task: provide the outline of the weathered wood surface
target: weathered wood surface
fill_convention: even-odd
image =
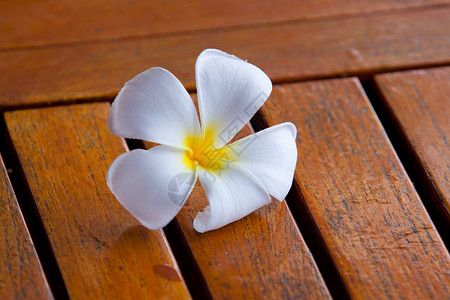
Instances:
[[[383,96],[384,103],[391,113],[390,117],[396,121],[397,129],[402,133],[418,160],[423,169],[422,172],[431,183],[437,195],[436,199],[428,195],[437,207],[444,214],[449,226],[450,222],[450,146],[449,142],[450,136],[450,67],[442,68],[385,74],[376,76],[376,82]]]
[[[162,231],[150,231],[142,226],[118,203],[110,192],[105,181],[106,171],[115,158],[127,149],[123,140],[112,135],[107,128],[108,103],[91,104],[19,111],[5,113],[6,122],[27,180],[43,221],[70,297],[74,299],[91,299],[108,298],[131,299],[153,299],[157,298],[176,299],[189,299],[190,297]]]
[[[313,78],[341,76],[348,74],[370,74],[382,71],[449,63],[450,59],[450,38],[448,34],[450,9],[445,8],[356,16],[285,23],[259,27],[238,28],[208,32],[187,33],[180,35],[155,37],[140,40],[114,41],[91,44],[70,45],[45,49],[26,50],[0,53],[0,70],[2,77],[0,84],[0,108],[55,103],[78,100],[90,101],[94,98],[114,97],[126,81],[150,67],[161,66],[173,72],[191,90],[195,89],[194,70],[195,59],[202,50],[209,47],[217,48],[236,55],[255,64],[266,72],[274,82],[282,82]]]
[[[24,221],[2,159],[0,155],[0,222],[1,226],[0,233],[0,299],[54,299],[48,285],[37,255]]]
[[[198,181],[190,197],[176,218],[181,231],[201,273],[211,296],[215,299],[299,299],[331,299],[327,288],[285,202],[281,203],[275,200],[270,204],[242,219],[220,229],[202,234],[196,232],[193,226],[193,221],[198,212],[202,211],[208,203],[205,193]],[[235,140],[253,133],[251,127],[247,125],[239,133]]]
[[[330,16],[340,16],[345,15],[450,4],[449,0],[424,0],[404,1],[380,0],[376,1],[364,0],[337,1],[329,0],[307,0],[300,1],[282,0],[275,3],[270,1],[245,1],[235,0],[203,1],[147,1],[143,0],[131,1],[122,0],[109,3],[99,0],[82,1],[78,0],[68,2],[51,0],[37,1],[0,1],[0,49],[39,46],[108,39],[133,38],[149,35],[161,35],[170,33],[248,25]]]
[[[355,78],[275,86],[270,101],[275,109],[263,109],[263,115],[271,126],[286,120],[293,122],[298,128],[297,144],[299,153],[295,177],[298,184],[296,191],[301,197],[296,199],[296,206],[308,208],[338,268],[350,295],[357,299],[447,299],[449,294],[450,257],[434,227],[391,145],[361,87]]]

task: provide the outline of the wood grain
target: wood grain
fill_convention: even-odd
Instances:
[[[91,104],[28,110],[9,112],[5,114],[6,123],[24,171],[25,176],[37,205],[71,299],[161,299],[190,299],[189,295],[167,242],[162,231],[149,231],[138,223],[115,199],[106,185],[106,171],[115,158],[127,149],[123,140],[112,135],[107,128],[108,103]]]
[[[68,43],[106,39],[115,39],[151,35],[158,35],[179,32],[238,26],[245,26],[262,23],[287,21],[295,19],[309,19],[318,17],[343,15],[391,10],[450,4],[449,0],[426,0],[402,1],[380,0],[376,1],[364,0],[337,1],[329,0],[307,0],[299,1],[285,0],[277,1],[275,6],[272,1],[242,1],[238,0],[194,1],[154,1],[136,0],[131,2],[124,0],[116,1],[112,4],[99,0],[92,0],[56,1],[52,0],[34,1],[29,0],[20,2],[12,1],[0,1],[0,33],[0,48],[14,48]]]
[[[196,232],[193,226],[193,221],[198,212],[202,211],[208,203],[205,193],[198,181],[190,197],[176,218],[180,230],[206,283],[209,293],[215,299],[332,299],[327,288],[285,202],[280,203],[276,200],[246,217],[222,228],[202,234]],[[233,140],[238,139],[253,133],[251,127],[247,124]]]
[[[0,231],[0,299],[54,299],[48,285],[32,242],[24,221],[2,159],[0,155],[0,222],[1,226]]]
[[[406,138],[409,145],[423,168],[423,172],[434,188],[437,195],[437,200],[429,195],[430,199],[443,213],[447,221],[447,229],[450,224],[450,146],[449,142],[450,134],[450,67],[442,68],[385,74],[376,76],[376,82],[382,93],[384,102],[391,113],[391,117],[396,120],[397,128]]]
[[[355,16],[344,18],[296,22],[251,28],[239,28],[209,32],[188,33],[169,37],[157,37],[138,40],[102,42],[94,44],[70,45],[53,48],[5,52],[0,53],[0,70],[2,77],[0,84],[0,109],[29,105],[53,104],[70,101],[89,101],[95,98],[113,98],[126,81],[150,67],[161,66],[173,72],[191,91],[195,88],[194,67],[196,58],[201,51],[209,47],[217,48],[236,55],[255,64],[267,73],[274,82],[279,82],[356,74],[370,74],[382,71],[449,63],[450,59],[450,38],[447,30],[450,26],[450,8],[439,8],[434,10],[388,13],[379,15]]]
[[[297,146],[299,155],[295,174],[297,195],[294,206],[307,208],[303,215],[310,214],[321,234],[351,296],[356,299],[448,299],[450,276],[450,257],[404,170],[359,83],[356,79],[340,79],[276,86],[269,101],[279,110],[262,110],[265,119],[270,126],[285,121],[292,121],[298,128]]]
[[[193,222],[198,212],[202,211],[208,203],[205,193],[198,181],[188,200],[176,218],[178,229],[186,242],[210,293],[214,299],[259,299],[263,298],[272,299],[306,298],[317,299],[329,299],[330,295],[326,286],[285,202],[281,203],[275,200],[267,206],[263,207],[245,218],[215,231],[200,234],[193,229]],[[249,135],[254,132],[250,125],[245,125],[230,142],[230,143]],[[198,105],[197,94],[190,94],[198,112]],[[148,149],[156,145],[150,142],[144,141],[144,145]]]

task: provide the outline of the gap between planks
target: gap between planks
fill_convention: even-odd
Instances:
[[[432,201],[440,202],[440,198],[428,177],[427,173],[414,150],[409,139],[401,130],[395,115],[382,99],[383,95],[373,78],[370,80],[362,82],[362,86],[376,113],[386,133],[406,172],[413,183],[416,190],[431,219],[443,241],[447,249],[449,249],[450,241],[450,236],[448,231],[449,227],[449,223],[444,212],[442,211],[442,207],[437,207]]]
[[[377,73],[375,74],[365,74],[358,78],[362,84],[364,90],[384,128],[389,138],[405,169],[412,181],[416,183],[415,187],[421,198],[426,199],[425,195],[433,195],[438,198],[434,189],[429,181],[424,174],[424,170],[405,136],[398,131],[391,114],[379,99],[382,97],[374,81],[374,75],[383,74],[385,73]],[[90,98],[48,103],[45,102],[26,105],[0,107],[0,111],[2,112],[26,109],[53,107],[87,103],[111,102],[115,99],[111,97],[101,97],[99,98]],[[447,248],[449,248],[450,238],[446,231],[448,225],[443,215],[433,205],[426,201],[422,201],[445,243]],[[267,128],[259,112],[252,120],[252,125],[257,131]],[[272,82],[275,84],[316,81],[318,79],[305,79],[301,80],[284,80]],[[3,159],[8,170],[15,169],[18,167],[10,167],[10,155],[4,149],[1,153],[5,152]],[[437,66],[431,65],[420,69],[432,69],[436,67],[441,67],[450,66],[447,64],[438,64]],[[133,145],[134,141],[128,140],[128,145],[133,149],[143,147],[140,145]],[[320,78],[320,80],[324,80],[340,78],[350,78],[354,76],[348,76],[339,77],[328,77]],[[406,71],[416,68],[401,68],[397,70],[391,72]],[[15,182],[15,185],[23,185],[18,183],[19,179],[10,179]],[[1,124],[4,128],[4,120],[2,115]],[[14,158],[12,164],[17,164]],[[195,89],[192,90],[188,92],[195,92]],[[4,137],[2,140],[6,141]]]
[[[113,200],[105,181],[107,167],[114,158],[127,149],[123,140],[112,135],[107,129],[106,116],[110,106],[106,103],[76,105],[70,108],[65,107],[19,111],[5,115],[9,133],[16,149],[34,199],[41,215],[70,296],[75,298],[113,295],[117,297],[140,297],[144,292],[148,297],[163,297],[190,298],[162,231],[144,231],[136,220],[131,218],[117,202]],[[63,151],[63,147],[69,147],[70,153]],[[96,168],[89,168],[94,160]],[[72,168],[59,167],[61,163]],[[28,148],[29,143],[33,145],[33,150]],[[93,192],[84,193],[83,188]],[[61,175],[66,171],[69,175]],[[41,134],[46,138],[39,138]],[[137,284],[140,288],[134,289]],[[67,205],[68,199],[71,205]]]
[[[180,237],[177,242],[184,240],[189,247],[196,263],[203,275],[211,295],[215,298],[240,298],[245,295],[236,291],[245,287],[246,295],[251,298],[264,296],[279,298],[282,293],[284,298],[299,296],[321,298],[328,298],[329,294],[323,287],[327,284],[322,281],[323,276],[318,269],[308,248],[286,203],[273,203],[261,208],[248,216],[225,227],[220,230],[203,234],[193,233],[192,222],[196,214],[207,205],[207,200],[202,188],[197,184],[192,193],[190,198],[172,223],[174,229]],[[264,285],[260,273],[269,274],[280,273],[270,278],[277,287],[267,289],[259,286]],[[233,138],[232,142],[253,133],[252,128],[248,124]],[[210,254],[200,249],[211,247],[209,245],[218,245],[209,250],[219,256],[210,257],[210,261],[205,261],[204,256]],[[240,273],[242,280],[236,281],[236,271],[229,271],[231,266],[238,270],[243,266]],[[227,290],[235,291],[224,295],[219,292],[222,285],[227,286]],[[224,280],[215,278],[217,269],[223,271]],[[261,239],[267,239],[262,245],[280,245],[280,249],[269,246],[261,246]],[[275,238],[274,232],[278,232],[280,237],[284,236],[287,240]],[[256,260],[251,253],[255,252],[260,254]],[[155,143],[144,143],[146,147],[152,147]],[[244,259],[234,257],[238,251]],[[192,94],[194,104],[197,104],[196,95]],[[298,287],[285,289],[281,286],[295,286]],[[275,208],[279,210],[279,220],[276,216]],[[230,264],[228,268],[223,269],[222,264]],[[280,262],[280,256],[289,256]],[[278,268],[283,271],[274,271],[274,265]],[[225,257],[221,258],[223,251],[227,251]],[[253,279],[249,281],[249,273],[249,269]],[[278,225],[282,219],[284,226]],[[297,250],[292,252],[293,244]],[[236,265],[236,260],[242,261]],[[292,272],[296,273],[294,280]],[[254,286],[249,286],[250,281]],[[243,235],[247,239],[242,239]],[[269,259],[273,263],[268,263]]]
[[[306,15],[294,17],[277,19],[261,22],[259,21],[247,23],[243,22],[243,24],[218,25],[211,27],[177,30],[173,31],[138,34],[132,34],[124,36],[104,38],[62,42],[50,42],[45,44],[41,44],[24,46],[10,46],[0,48],[0,53],[20,51],[30,51],[39,49],[60,48],[83,45],[87,46],[105,43],[110,43],[126,41],[137,41],[163,37],[178,37],[186,35],[201,33],[213,33],[219,31],[236,31],[248,29],[254,29],[263,28],[280,25],[286,25],[307,22],[313,23],[322,21],[348,19],[358,17],[385,15],[394,14],[400,12],[404,13],[449,8],[450,4],[440,3],[401,7],[385,8],[375,8],[371,11],[350,11],[326,13],[320,13],[310,16]]]
[[[301,213],[296,209],[294,209],[296,218],[296,222],[305,238],[308,246],[310,248],[322,274],[332,294],[335,298],[341,292],[342,285],[338,284],[340,280],[338,274],[339,271],[333,267],[333,264],[330,264],[331,257],[330,257],[318,236],[309,232],[311,228],[306,225],[304,220],[310,220],[306,211]],[[365,81],[364,84],[365,91],[373,105],[375,97],[369,81]],[[378,116],[383,121],[384,119],[383,126],[389,134],[391,131],[390,125],[386,125],[386,117],[385,112],[380,112],[379,107],[376,111]],[[253,128],[262,129],[268,126],[257,120],[261,115],[257,115],[252,121]],[[204,291],[191,291],[192,286],[190,283],[190,291],[196,293],[195,295],[203,299],[207,299],[211,297],[209,293]],[[293,198],[300,197],[299,192],[294,189],[287,198],[287,203],[290,204]],[[18,189],[18,186],[22,187],[24,184],[22,179],[14,179],[14,186],[16,190],[23,190],[22,188]],[[174,238],[171,237],[177,236],[174,233],[175,224],[171,224],[171,229],[165,231],[171,232],[170,235],[171,247],[173,244]],[[416,176],[415,172],[411,170],[408,163],[404,164],[408,172],[408,175],[415,179]],[[10,155],[4,153],[5,164],[10,165],[11,161]],[[398,151],[398,143],[394,143],[394,145],[401,158],[404,156],[403,151]],[[185,275],[189,272],[189,268],[182,268],[184,278],[188,278],[190,277]],[[182,266],[192,266],[192,261],[188,262],[183,262]],[[30,220],[30,218],[39,218],[39,215],[31,217],[29,213],[27,218],[25,219]],[[58,105],[50,105],[53,106],[67,105],[70,103],[63,102]],[[442,236],[443,229],[444,228],[437,226]],[[139,147],[131,144],[129,143],[131,149]],[[435,218],[435,214],[431,213],[434,222]],[[36,234],[37,233],[32,234],[34,242]],[[17,160],[17,156],[16,159],[12,159],[16,164]],[[19,198],[23,199],[24,195],[20,195]],[[396,140],[391,138],[391,134],[390,134],[391,142]],[[49,280],[52,287],[53,280]],[[429,206],[425,204],[430,213]],[[17,171],[17,166],[12,169]],[[42,255],[42,250],[37,250]],[[179,261],[180,256],[178,256],[176,261]],[[29,196],[26,196],[27,200],[29,202]],[[289,205],[291,209],[293,209],[293,205]],[[47,263],[43,266],[48,268]],[[47,240],[47,245],[43,247],[49,247]],[[95,102],[99,102],[102,100],[96,100]],[[3,129],[4,127],[4,123],[2,123]],[[45,273],[49,273],[47,269]],[[19,201],[22,203],[25,200]],[[37,221],[30,221],[35,223]],[[6,152],[3,149],[2,152]],[[424,199],[426,198],[422,197],[420,198]],[[37,243],[38,247],[40,243]],[[54,261],[55,265],[56,261]],[[60,280],[62,280],[61,276]]]
[[[294,177],[292,186],[285,200],[300,231],[308,248],[312,255],[333,299],[351,299],[350,294],[343,280],[339,270],[335,263],[322,235],[316,223],[310,210],[305,201],[298,201],[303,197],[301,191]],[[253,129],[257,132],[270,127],[259,110],[250,122]]]
[[[200,271],[191,251],[186,242],[181,232],[180,226],[175,218],[170,223],[163,228],[164,233],[174,256],[176,260],[181,273],[186,283],[186,285],[193,299],[213,299],[209,291],[204,278]],[[136,149],[146,149],[143,141],[134,139],[126,139],[129,151]]]
[[[299,133],[297,138],[299,155],[296,172],[296,178],[303,196],[296,200],[306,199],[317,223],[352,295],[360,297],[374,295],[383,296],[402,295],[406,297],[414,295],[442,295],[446,289],[442,284],[446,277],[446,265],[449,261],[448,253],[428,217],[394,152],[376,117],[358,85],[358,81],[346,79],[323,82],[278,86],[270,101],[278,100],[279,111],[262,110],[270,126],[282,121],[294,121],[298,127]],[[419,267],[423,266],[427,276],[422,277]],[[416,284],[414,277],[427,279]],[[383,264],[378,264],[381,256],[384,260]],[[404,209],[394,209],[402,204]]]
[[[69,299],[68,293],[57,262],[48,238],[47,234],[36,206],[31,195],[29,187],[26,182],[17,154],[14,148],[6,126],[3,114],[0,117],[0,152],[3,158],[3,161],[7,170],[11,170],[11,173],[8,172],[11,184],[16,196],[18,204],[23,216],[26,226],[28,230],[49,286],[55,299]]]
[[[212,269],[208,267],[208,258],[202,258],[202,252],[201,243],[195,241],[196,239],[210,238],[211,245],[216,245],[218,238],[229,236],[234,237],[237,241],[231,241],[226,245],[231,253],[224,252],[228,256],[219,259],[215,252],[212,252],[213,261],[220,264],[222,259],[229,262],[234,259],[239,259],[241,250],[251,257],[255,255],[259,257],[257,252],[253,253],[253,249],[248,249],[247,244],[240,248],[241,242],[250,243],[250,238],[253,248],[263,244],[261,258],[255,265],[251,260],[245,260],[238,266],[246,266],[245,268],[237,269],[236,275],[234,267],[230,269],[233,276],[228,278],[239,286],[242,282],[239,276],[240,272],[247,275],[245,282],[249,288],[254,279],[258,279],[260,284],[253,285],[253,292],[259,292],[262,290],[261,285],[261,275],[268,276],[264,271],[267,271],[272,274],[270,278],[276,278],[280,284],[273,286],[269,285],[265,286],[265,291],[272,292],[280,291],[291,294],[297,294],[304,292],[307,294],[320,294],[325,298],[329,298],[327,290],[321,279],[321,275],[316,268],[311,256],[309,252],[304,244],[296,225],[291,219],[290,214],[284,203],[278,205],[276,210],[267,207],[265,208],[268,216],[267,221],[264,216],[264,209],[246,219],[248,221],[242,221],[239,225],[233,224],[221,231],[218,231],[210,235],[198,235],[192,232],[192,225],[184,226],[189,222],[191,225],[185,210],[183,224],[183,230],[185,230],[186,236],[190,237],[189,243],[196,243],[197,247],[196,260],[203,260],[203,272],[209,272],[222,269],[215,268],[213,263]],[[63,177],[62,181],[66,183],[64,188],[58,188],[58,192],[53,191],[54,187],[50,183],[56,184],[61,187],[59,180],[53,182],[52,178],[57,178],[53,165],[57,160],[53,159],[56,151],[64,160],[73,157],[67,163],[74,165],[75,171],[79,163],[75,162],[77,156],[82,159],[89,157],[92,161],[98,150],[90,144],[92,132],[96,127],[101,127],[101,133],[105,133],[106,127],[106,118],[107,110],[106,105],[95,104],[90,107],[100,109],[101,115],[99,116],[100,120],[90,120],[89,106],[87,105],[74,106],[71,108],[61,108],[23,111],[9,114],[7,119],[10,132],[22,163],[24,164],[24,169],[27,173],[27,178],[30,188],[43,216],[43,220],[46,226],[50,224],[49,217],[49,208],[43,205],[43,201],[52,203],[56,205],[59,199],[71,198],[74,205],[84,205],[89,199],[89,197],[79,196],[79,192],[72,191],[69,187],[72,181],[78,181],[70,178],[74,177],[78,178],[83,177],[83,173],[75,175],[73,174]],[[75,293],[73,290],[73,283],[66,279],[66,275],[70,278],[67,266],[64,270],[64,266],[66,258],[61,254],[61,249],[55,248],[55,253],[61,266],[68,288],[70,294]],[[268,235],[262,235],[268,237],[273,237],[274,243],[265,243],[260,238],[257,227],[251,226],[252,223],[259,224],[259,217],[262,223],[266,222],[270,226],[266,227]],[[220,297],[222,293],[236,293],[236,290],[225,289],[218,287],[211,276],[207,276],[209,286],[215,286],[215,297]],[[66,120],[68,119],[74,124],[80,124],[81,130],[78,126],[74,127],[69,124],[64,123],[58,134],[48,135],[49,131],[54,132],[53,126],[58,127],[58,120]],[[61,139],[66,140],[65,146],[74,150],[70,156],[64,151],[60,153],[58,149],[59,145],[55,145],[55,139]],[[63,225],[49,227],[56,229],[51,234],[49,238],[55,247],[55,234],[58,234],[57,239],[63,240],[60,227],[66,227]],[[74,137],[73,130],[77,130],[87,135],[84,142],[70,140]],[[44,157],[37,157],[33,152],[29,152],[27,146],[29,143],[34,144],[37,152],[41,152]],[[104,184],[102,179],[102,185],[97,194],[103,198],[109,198],[109,192],[103,191]],[[289,219],[289,224],[275,222],[280,214]],[[78,152],[82,151],[75,145],[81,145],[81,148],[94,154],[90,156],[83,155]],[[260,274],[255,274],[258,278],[254,278],[248,274],[249,270],[256,268]],[[260,267],[260,262],[265,266],[265,259],[272,263],[269,270]],[[40,192],[43,189],[48,190],[53,201],[48,201],[49,197]],[[48,141],[36,138],[36,134],[40,134],[47,135]],[[59,215],[51,212],[51,219],[60,220]],[[279,230],[284,230],[289,231],[289,235],[278,235]],[[49,168],[48,172],[53,175],[47,178],[41,175]],[[74,213],[79,216],[79,212],[69,207],[68,209],[71,214]],[[84,224],[85,213],[83,217],[79,217],[77,222]],[[102,146],[105,140],[109,141],[112,139],[101,139],[98,145]],[[277,237],[282,236],[287,238],[284,243]],[[239,292],[247,293],[248,289],[241,289]],[[74,121],[80,119],[85,120],[81,123]],[[108,151],[112,151],[116,148],[108,147]],[[78,189],[83,189],[83,186],[76,185]],[[285,287],[286,283],[290,283],[290,288]],[[79,286],[82,280],[77,280],[77,285]],[[70,239],[79,239],[76,235]],[[284,213],[277,214],[281,209]],[[274,271],[279,269],[289,271]],[[84,143],[89,146],[85,149]],[[74,172],[66,169],[65,172]],[[83,199],[86,201],[80,201],[76,199]],[[76,227],[73,232],[77,234]],[[96,251],[89,252],[94,255]],[[91,183],[90,178],[86,183]],[[221,272],[216,272],[219,277]],[[107,159],[112,161],[111,156]],[[41,176],[36,177],[34,173]],[[218,248],[223,249],[220,244]],[[241,239],[245,236],[248,239]],[[73,111],[72,115],[68,111]],[[56,168],[60,172],[61,168]],[[86,219],[91,219],[89,215]],[[100,187],[100,181],[97,182]],[[238,232],[233,235],[234,231]],[[253,231],[251,235],[249,231]],[[68,238],[66,242],[70,242]],[[94,139],[98,138],[96,135]],[[72,291],[70,288],[72,284]]]
[[[68,47],[63,49],[44,49],[26,52],[0,53],[4,63],[1,68],[7,76],[0,86],[1,106],[16,106],[35,103],[79,99],[114,97],[125,81],[150,66],[163,66],[178,76],[191,92],[195,89],[193,66],[197,55],[205,48],[215,47],[248,59],[262,69],[273,79],[275,83],[356,75],[372,74],[386,71],[448,64],[449,56],[445,50],[448,45],[448,40],[444,38],[445,34],[446,15],[449,8],[405,13],[398,12],[387,16],[354,17],[336,22],[323,20],[312,24],[308,22],[274,26],[262,29],[255,28],[236,31],[221,31],[212,33],[198,33],[181,37],[169,37],[139,41],[120,42],[104,45]],[[26,64],[27,72],[21,71]]]
[[[0,113],[18,110],[53,107],[72,105],[80,104],[97,103],[107,102],[112,103],[117,95],[103,95],[105,96],[94,97],[80,98],[50,102],[41,102],[25,104],[2,106],[0,103]],[[272,84],[274,85],[305,82],[338,79],[346,79],[357,77],[362,83],[369,82],[373,79],[375,75],[413,70],[420,68],[412,65],[412,67],[393,68],[386,72],[362,73],[354,73],[342,74],[342,76],[315,76],[297,79],[293,78],[286,78],[278,80],[272,80]],[[427,64],[429,65],[419,67],[424,70],[438,67],[445,67],[450,66],[450,64]],[[196,94],[196,88],[187,86],[186,89],[190,94]]]

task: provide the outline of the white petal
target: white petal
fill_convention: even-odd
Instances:
[[[272,88],[272,83],[266,74],[255,66],[247,62],[236,57],[214,49],[207,49],[200,54],[196,63],[196,79],[200,116],[203,131],[207,128],[214,130],[217,136],[214,143],[214,147],[220,147],[224,145],[233,138],[236,134],[251,118],[267,99],[271,92]]]
[[[227,167],[218,174],[206,171],[206,170],[199,168],[199,178],[204,189],[210,205],[205,208],[204,212],[199,212],[194,221],[194,228],[199,232],[205,232],[219,228],[244,217],[264,205],[270,203],[270,197],[259,180],[245,169],[233,163],[229,163]]]
[[[256,176],[266,189],[268,193],[280,201],[284,199],[291,187],[297,159],[296,135],[297,133],[296,127],[291,123],[287,122],[271,127],[230,144],[226,146],[233,155],[233,159],[236,163],[245,168],[251,173]]]
[[[185,151],[163,145],[154,147],[149,150],[143,150],[139,149],[124,153],[117,158],[109,168],[107,176],[107,182],[110,189],[120,203],[135,217],[146,227],[153,230],[162,228],[170,222],[179,211],[191,192],[197,177],[197,173],[195,168],[188,168],[183,161]]]
[[[135,77],[126,83],[114,101],[111,108],[108,119],[108,124],[111,131],[116,135],[128,138],[140,139],[157,143],[178,147],[184,147],[184,140],[187,134],[197,136],[200,132],[200,127],[195,107],[188,93],[178,79],[167,70],[160,68],[151,68]]]

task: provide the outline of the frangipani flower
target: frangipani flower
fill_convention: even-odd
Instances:
[[[200,54],[195,65],[200,122],[193,101],[178,79],[167,70],[160,68],[151,68],[127,82],[113,102],[108,119],[109,128],[116,135],[128,138],[140,139],[160,144],[148,150],[137,149],[120,155],[109,168],[107,176],[108,186],[121,204],[146,227],[153,230],[162,228],[174,218],[188,198],[198,177],[206,193],[209,203],[203,212],[199,212],[194,221],[194,227],[199,233],[216,229],[242,218],[271,201],[271,195],[281,202],[291,188],[297,156],[295,126],[291,123],[285,123],[274,126],[227,145],[234,136],[251,118],[266,100],[272,89],[271,80],[259,68],[236,57],[215,49],[207,49]]]

